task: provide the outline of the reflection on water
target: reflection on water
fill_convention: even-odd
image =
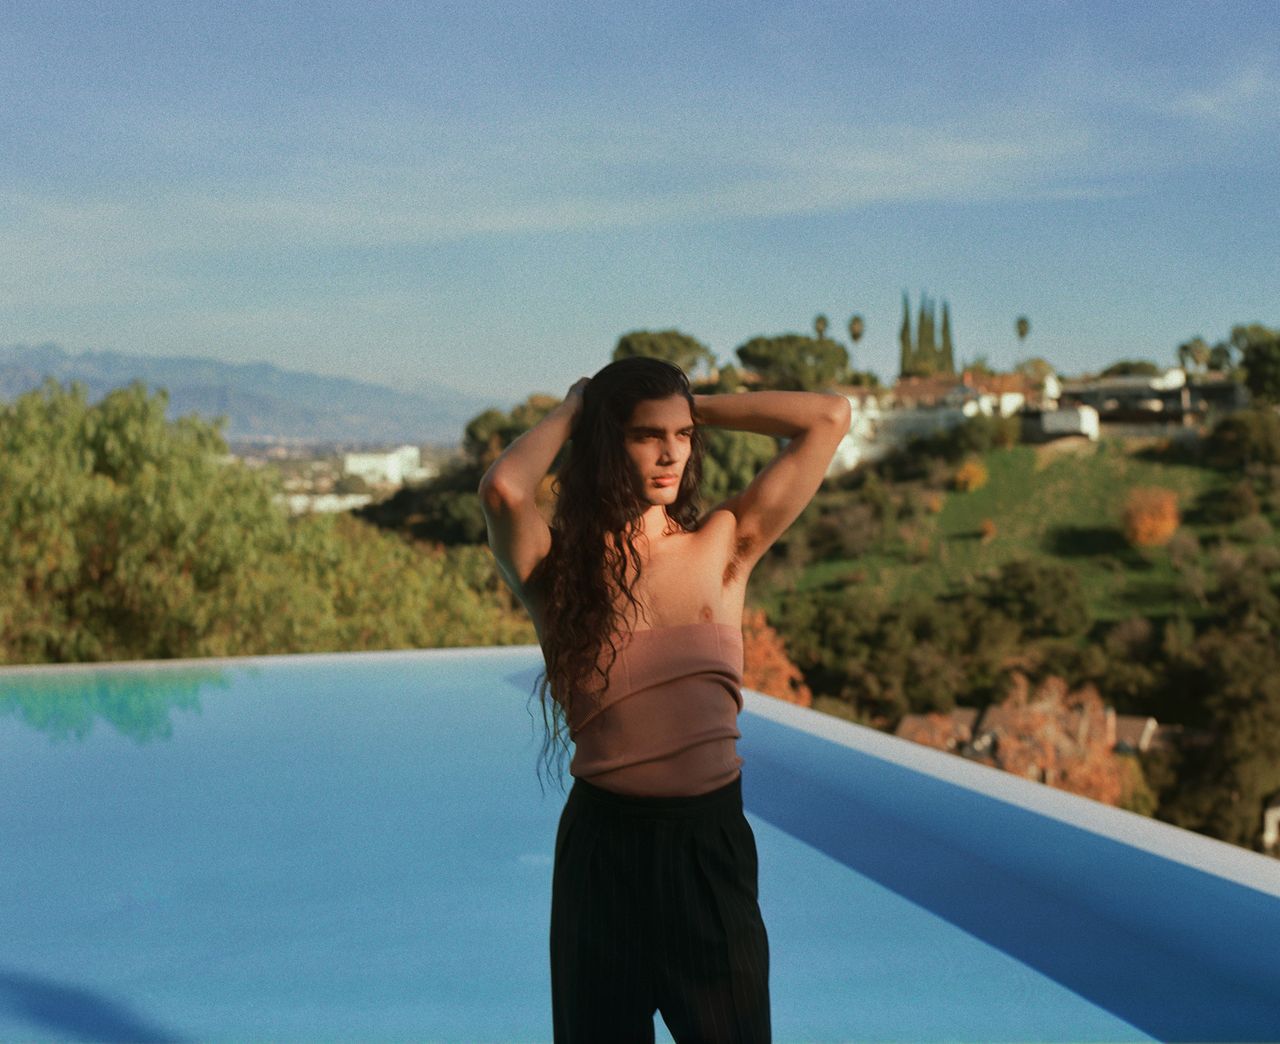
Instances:
[[[12,676],[0,680],[0,716],[15,716],[19,721],[50,736],[53,741],[82,740],[90,734],[98,718],[107,722],[117,731],[141,743],[170,737],[172,733],[171,712],[175,709],[200,713],[199,691],[206,687],[228,688],[231,684],[224,671],[213,666],[156,670],[140,673],[118,671]]]

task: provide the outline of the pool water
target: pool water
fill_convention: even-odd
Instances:
[[[549,1040],[547,944],[552,845],[564,794],[540,789],[535,774],[542,722],[527,700],[540,661],[534,648],[260,658],[202,663],[0,670],[0,1039],[316,1039]],[[1228,857],[1246,868],[1232,877],[1141,847],[944,777],[954,759],[750,694],[741,721],[745,805],[759,845],[761,906],[770,940],[775,1040],[1127,1041],[1161,1039],[1280,1040],[1280,886],[1266,888],[1271,862],[1245,852]]]

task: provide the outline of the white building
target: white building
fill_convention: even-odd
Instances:
[[[275,503],[285,508],[290,515],[296,515],[310,513],[333,513],[350,511],[368,504],[373,498],[368,494],[334,494],[284,493],[273,496]]]
[[[863,462],[879,460],[916,438],[925,437],[960,426],[966,419],[980,415],[1003,418],[1012,416],[1025,409],[1031,389],[1027,379],[1016,375],[980,377],[967,374],[961,380],[948,376],[903,378],[892,388],[840,387],[835,390],[847,398],[851,406],[851,422],[849,432],[837,449],[828,474],[833,475],[850,470]],[[1057,380],[1047,378],[1041,398],[1056,399],[1059,392]]]
[[[1032,412],[1025,415],[1027,426],[1024,430],[1024,436],[1028,435],[1033,438],[1050,439],[1071,435],[1082,435],[1095,442],[1100,438],[1100,418],[1097,410],[1087,405],[1077,405],[1051,410]]]
[[[433,477],[435,469],[422,467],[420,447],[410,445],[402,445],[392,451],[370,453],[348,453],[344,455],[343,474],[356,475],[373,485],[400,485],[409,481],[415,481]]]

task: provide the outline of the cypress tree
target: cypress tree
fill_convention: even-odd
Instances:
[[[941,335],[941,368],[942,372],[953,375],[955,374],[954,356],[950,328],[948,303],[944,299]]]
[[[937,372],[937,356],[934,319],[932,301],[922,292],[917,337],[916,359],[919,371],[926,376]]]
[[[903,297],[903,318],[900,333],[900,377],[910,376],[914,371],[914,358],[912,348],[908,295],[904,290]]]

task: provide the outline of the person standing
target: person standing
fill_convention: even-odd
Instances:
[[[479,487],[491,547],[504,580],[531,615],[546,664],[539,686],[546,730],[543,761],[562,765],[571,740],[573,784],[560,817],[553,870],[550,940],[553,1030],[557,1043],[653,1041],[656,1010],[677,1041],[769,1041],[768,939],[757,901],[757,851],[742,805],[742,759],[736,753],[742,677],[742,612],[751,569],[812,499],[849,424],[850,404],[836,394],[774,391],[694,396],[684,372],[668,362],[639,357],[617,361],[573,385],[561,404],[504,450],[489,468]],[[705,425],[779,436],[787,443],[744,490],[701,514],[698,501]],[[535,505],[535,491],[567,442],[550,526]]]

